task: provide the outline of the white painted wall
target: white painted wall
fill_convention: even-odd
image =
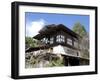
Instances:
[[[54,47],[53,48],[53,53],[54,53],[57,54],[55,53],[62,54],[66,54],[63,48],[63,46],[59,45]]]
[[[60,54],[70,56],[78,57],[77,54],[78,51],[75,50],[61,45],[59,45],[54,47],[53,48],[53,53],[56,54]],[[68,50],[70,50],[74,51],[73,55],[72,53],[68,53]],[[79,53],[80,53],[80,52],[79,51]]]
[[[12,81],[14,80],[10,78],[11,60],[11,5],[10,5],[12,1],[13,1],[15,0],[1,0],[0,3],[0,29],[1,27],[0,32],[0,81]],[[48,78],[34,79],[27,79],[24,81],[34,81],[32,80],[37,81],[100,81],[100,74],[96,75],[91,75],[75,76],[59,77],[52,78]],[[82,5],[98,6],[99,7],[98,11],[99,9],[98,13],[99,12],[98,14],[100,14],[100,4],[100,0],[21,0],[21,1],[37,2],[51,3],[66,4]],[[98,60],[99,63],[98,68],[100,68],[100,55],[99,53],[98,56],[99,59]],[[99,27],[98,25],[98,31],[100,31],[100,27],[100,23],[98,23]],[[100,21],[100,15],[98,17],[98,21]],[[98,41],[100,41],[100,37],[99,35]],[[100,48],[100,43],[97,44],[99,45],[98,48]],[[16,1],[20,1],[20,0],[16,0]],[[100,32],[98,33],[100,36]],[[99,52],[100,53],[100,49]],[[23,81],[22,79],[21,81]],[[99,71],[100,73],[100,70]]]

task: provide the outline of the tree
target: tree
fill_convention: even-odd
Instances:
[[[82,54],[83,52],[82,57],[87,58],[89,58],[89,35],[87,34],[84,36],[83,37],[81,41],[81,44]]]
[[[76,33],[82,37],[87,34],[85,27],[80,23],[78,22],[76,23],[74,24],[76,25],[74,25],[72,30]]]
[[[75,23],[75,25],[73,27],[73,31],[76,33],[81,36],[79,43],[79,46],[81,50],[81,56],[85,58],[89,58],[89,35],[86,30],[85,27],[80,23],[79,22]]]
[[[36,47],[44,45],[44,43],[43,43],[39,40],[35,39],[31,37],[25,37],[25,47],[26,49],[32,47]]]
[[[37,46],[38,44],[37,45],[37,40],[34,39],[30,37],[25,37],[25,42],[26,48],[33,47]]]

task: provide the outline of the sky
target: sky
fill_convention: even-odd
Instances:
[[[36,35],[37,35],[39,30],[46,25],[55,24],[62,24],[66,26],[67,27],[72,30],[73,27],[75,23],[80,22],[85,28],[88,33],[89,31],[89,24],[90,20],[89,22],[89,16],[87,15],[81,15],[67,14],[62,14],[48,13],[41,13],[29,12],[25,12],[25,17],[26,31],[26,36],[28,36],[32,37]]]

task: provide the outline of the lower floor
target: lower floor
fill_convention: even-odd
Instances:
[[[66,56],[63,55],[64,59],[63,57],[64,63],[64,65],[67,66],[72,66],[85,65],[89,65],[89,60],[88,59],[84,59],[76,57],[72,57]]]
[[[40,53],[34,54],[34,52],[32,53],[28,53],[25,58],[25,67],[28,68],[35,68],[39,67],[37,68],[44,67],[53,67],[58,66],[56,67],[67,66],[78,66],[85,65],[89,65],[89,60],[77,57],[65,55],[59,54],[48,53],[42,52],[39,54]]]

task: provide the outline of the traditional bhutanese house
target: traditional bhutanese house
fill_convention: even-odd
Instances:
[[[40,33],[33,37],[33,38],[41,41],[44,45],[42,45],[38,47],[33,48],[29,48],[29,49],[25,51],[27,52],[36,51],[41,50],[48,49],[48,52],[54,54],[61,54],[64,58],[64,62],[65,66],[72,65],[70,66],[79,65],[87,65],[89,64],[89,60],[86,58],[82,58],[81,56],[79,43],[80,39],[80,36],[71,30],[67,27],[61,24],[57,25],[53,24],[52,25],[48,25],[42,28],[39,32]]]

